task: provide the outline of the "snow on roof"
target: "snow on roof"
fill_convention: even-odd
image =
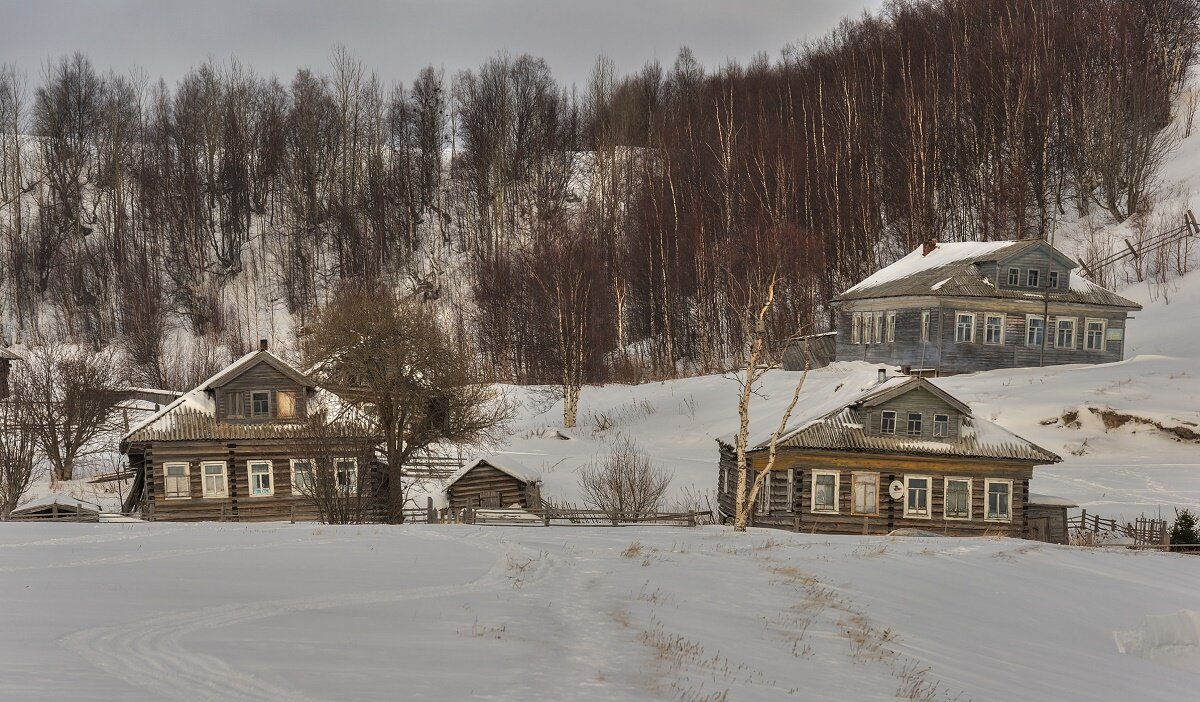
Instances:
[[[880,270],[844,292],[844,294],[878,286],[890,282],[906,278],[922,271],[943,267],[957,263],[968,263],[993,257],[999,252],[1017,245],[1025,245],[1027,241],[994,241],[992,242],[964,242],[940,243],[927,255],[923,255],[923,247],[919,247],[894,263]],[[947,282],[948,278],[932,288],[936,289]]]
[[[1079,507],[1076,503],[1065,498],[1034,493],[1028,493],[1028,503],[1038,505],[1069,507],[1067,508]]]
[[[98,504],[80,499],[69,495],[54,493],[34,499],[22,505],[13,512],[21,513],[55,505],[84,509],[98,512],[103,508]]]
[[[494,454],[479,458],[456,471],[447,481],[445,487],[448,488],[480,464],[486,464],[516,479],[526,483],[540,482],[541,478],[540,473],[524,465],[520,462],[507,455]]]

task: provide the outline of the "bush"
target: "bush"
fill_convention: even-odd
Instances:
[[[580,472],[580,486],[584,501],[592,508],[602,510],[612,517],[622,519],[634,519],[651,515],[659,510],[664,495],[673,477],[671,472],[656,464],[632,441],[624,438],[616,440],[608,454],[597,462],[584,467]]]
[[[1175,544],[1200,544],[1200,531],[1197,527],[1197,517],[1188,509],[1176,510],[1176,518],[1170,532],[1170,543]]]

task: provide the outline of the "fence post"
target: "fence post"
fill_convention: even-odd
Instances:
[[[427,523],[436,523],[437,519],[435,510],[433,504],[432,496],[427,496],[427,502],[426,515]]]
[[[687,525],[690,527],[696,527],[696,512],[689,512],[688,514]]]
[[[296,508],[294,502],[290,507],[290,523],[295,524],[295,516]]]
[[[1164,551],[1169,553],[1171,550],[1170,533],[1166,528],[1166,524],[1165,520],[1160,521],[1161,533],[1161,542]]]

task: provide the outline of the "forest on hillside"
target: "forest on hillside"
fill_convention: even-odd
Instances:
[[[1169,126],[1200,42],[1200,0],[941,0],[889,3],[880,13],[848,21],[823,38],[708,72],[686,47],[667,67],[654,61],[628,76],[600,56],[587,86],[563,86],[539,57],[500,55],[469,71],[422,68],[410,82],[372,73],[348,48],[335,48],[327,72],[298,71],[291,79],[264,76],[237,62],[201,64],[174,85],[152,78],[153,66],[126,76],[108,72],[80,54],[56,59],[31,78],[27,67],[0,68],[0,332],[10,343],[65,339],[96,348],[115,346],[127,353],[138,383],[180,388],[267,336],[276,348],[297,349],[299,335],[330,297],[347,288],[382,285],[403,290],[432,307],[458,340],[499,381],[556,382],[567,372],[595,383],[725,369],[742,351],[758,300],[771,277],[778,277],[768,331],[773,337],[828,328],[827,299],[920,242],[1053,237],[1059,222],[1091,212],[1122,222],[1147,211],[1156,167],[1179,134]]]

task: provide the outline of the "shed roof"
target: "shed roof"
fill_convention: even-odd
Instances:
[[[541,478],[540,473],[527,467],[518,461],[506,455],[499,456],[495,455],[480,458],[462,467],[449,478],[446,484],[447,489],[480,465],[490,466],[524,483],[530,483],[539,482]]]

